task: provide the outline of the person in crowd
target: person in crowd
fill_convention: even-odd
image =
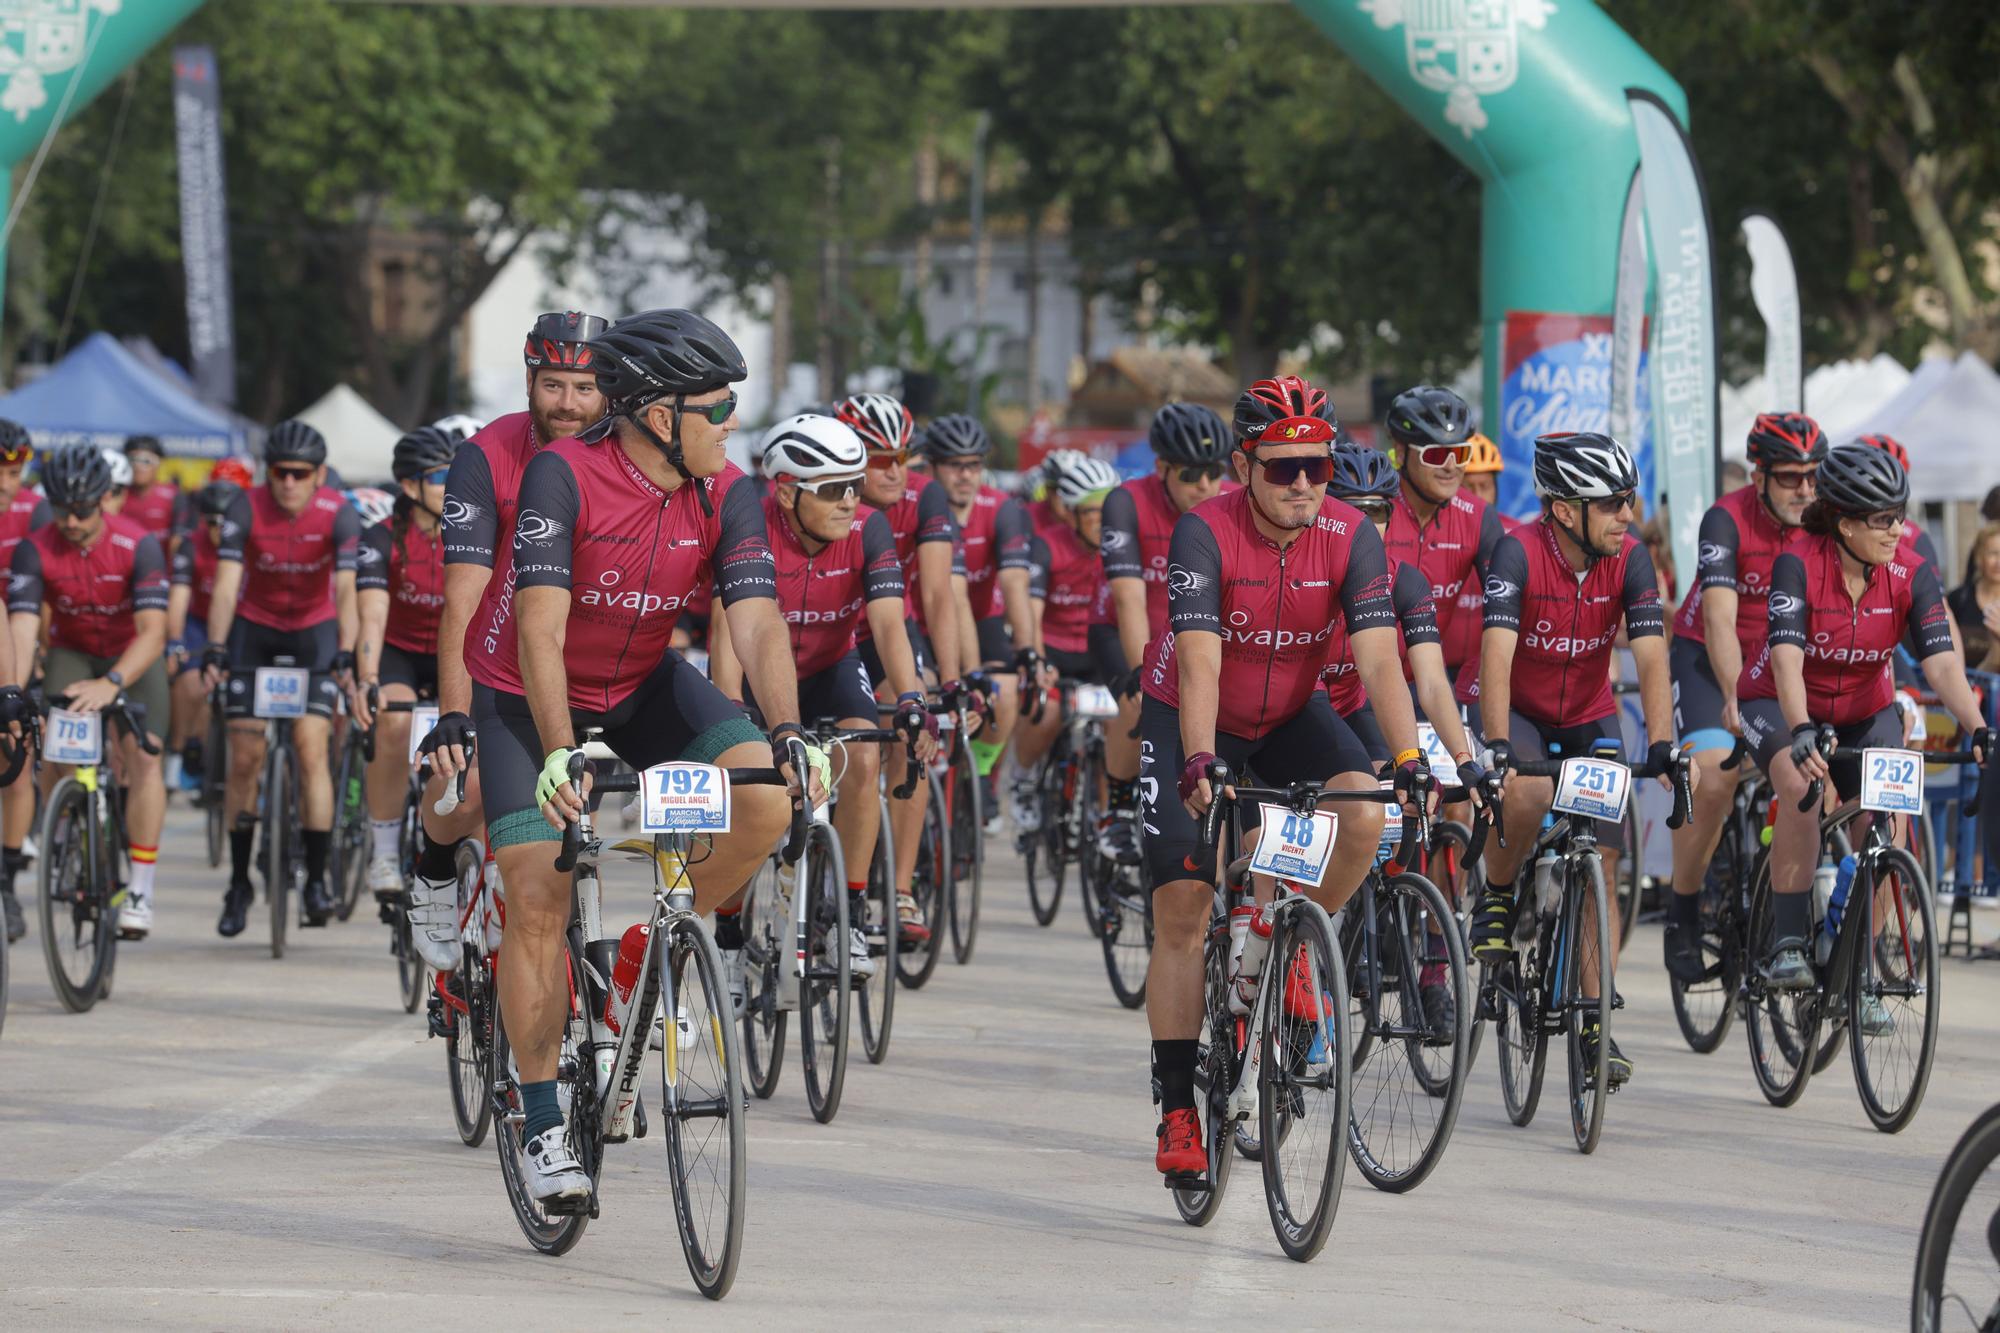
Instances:
[[[1948,595],[1947,600],[1963,635],[1965,660],[1970,670],[2000,672],[2000,521],[1994,521],[1981,528],[1974,538],[1970,551],[1965,581]]]
[[[1749,484],[1750,474],[1745,461],[1731,458],[1723,461],[1721,468],[1720,493],[1726,494]]]

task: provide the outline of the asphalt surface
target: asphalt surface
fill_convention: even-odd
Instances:
[[[121,952],[114,995],[86,1016],[63,1013],[50,990],[34,934],[17,945],[0,1058],[0,1329],[591,1328],[694,1318],[717,1327],[1153,1327],[1223,1320],[1231,1327],[1401,1327],[1735,1329],[1894,1327],[1905,1315],[1920,1216],[1940,1163],[1965,1125],[2000,1093],[2000,966],[1951,960],[1944,971],[1945,1022],[1925,1107],[1903,1135],[1882,1136],[1862,1116],[1844,1054],[1789,1111],[1768,1107],[1753,1085],[1740,1024],[1715,1056],[1692,1055],[1672,1022],[1656,929],[1641,926],[1628,953],[1617,1032],[1637,1075],[1611,1102],[1601,1148],[1586,1158],[1572,1146],[1555,1059],[1541,1115],[1525,1130],[1505,1121],[1489,1034],[1447,1157],[1427,1183],[1403,1197],[1379,1193],[1349,1170],[1332,1241],[1311,1265],[1281,1257],[1252,1167],[1239,1163],[1219,1217],[1203,1231],[1182,1225],[1153,1173],[1144,1016],[1117,1007],[1071,897],[1050,929],[1034,926],[1017,871],[996,848],[977,957],[900,996],[889,1062],[872,1068],[856,1052],[838,1119],[822,1127],[807,1112],[793,1042],[778,1095],[752,1106],[746,1254],[728,1300],[712,1307],[694,1292],[677,1245],[660,1136],[609,1150],[599,1219],[571,1255],[552,1261],[527,1249],[505,1199],[492,1144],[468,1151],[452,1129],[443,1046],[399,1008],[385,930],[371,920],[295,935],[287,958],[271,960],[262,916],[235,942],[213,934],[221,890],[190,812],[175,808],[164,847],[157,934]],[[638,879],[621,870],[605,916],[619,925],[638,916]],[[2000,914],[1979,914],[1981,938],[2000,928]]]

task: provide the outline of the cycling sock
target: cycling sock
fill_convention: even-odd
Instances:
[[[1699,930],[1699,894],[1686,894],[1673,893],[1670,898],[1668,915],[1669,923],[1679,928],[1691,930]]]
[[[524,1142],[531,1142],[546,1131],[560,1128],[563,1123],[556,1080],[519,1083],[524,1117],[522,1136]]]
[[[434,882],[444,882],[456,877],[456,844],[452,842],[437,842],[426,833],[421,834],[421,849],[416,872],[421,877]]]
[[[1773,894],[1774,938],[1780,940],[1788,938],[1803,940],[1810,934],[1810,897],[1809,893]]]
[[[144,846],[131,842],[128,847],[134,875],[129,890],[135,897],[150,898],[153,889],[158,851],[157,846]]]
[[[1194,1039],[1154,1040],[1152,1044],[1154,1077],[1163,1114],[1176,1110],[1191,1110],[1195,1108],[1194,1079],[1198,1042]]]
[[[401,819],[371,820],[373,839],[373,853],[376,858],[394,860],[398,857],[401,826]]]
[[[715,917],[715,927],[714,936],[717,947],[722,950],[739,949],[745,947],[739,908],[733,911],[718,910]]]
[[[0,884],[12,891],[17,874],[28,865],[28,860],[20,847],[7,847],[0,850]]]
[[[1137,803],[1137,776],[1129,779],[1122,779],[1115,777],[1108,777],[1107,783],[1109,807],[1115,811],[1126,811],[1134,809]]]
[[[248,881],[255,837],[255,827],[231,828],[230,834],[232,878],[237,881]]]
[[[983,777],[992,773],[1003,752],[1003,745],[973,738],[969,743],[978,774]]]
[[[302,831],[308,882],[323,882],[331,839],[331,831],[307,829]]]

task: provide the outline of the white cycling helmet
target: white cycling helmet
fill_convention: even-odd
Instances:
[[[387,490],[370,486],[353,487],[344,494],[356,512],[363,527],[368,527],[387,520],[393,513],[396,496]]]
[[[789,478],[808,483],[835,480],[857,480],[866,472],[866,450],[860,436],[849,426],[831,416],[809,413],[782,420],[767,432],[760,446],[764,474],[773,478]]]
[[[111,485],[115,488],[128,488],[134,483],[134,473],[128,457],[121,448],[104,447],[101,451],[110,468],[111,476]]]
[[[463,414],[455,414],[443,417],[432,424],[434,428],[461,439],[469,439],[487,424],[474,417]]]
[[[1074,460],[1067,460],[1055,481],[1055,493],[1067,505],[1074,509],[1094,497],[1099,498],[1119,485],[1119,475],[1111,465],[1089,455],[1080,455]]]

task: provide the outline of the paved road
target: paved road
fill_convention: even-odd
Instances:
[[[1769,1108],[1753,1088],[1740,1034],[1712,1058],[1688,1053],[1673,1027],[1654,929],[1635,936],[1620,1032],[1638,1077],[1614,1099],[1599,1153],[1578,1155],[1558,1104],[1523,1131],[1503,1118],[1489,1040],[1448,1156],[1431,1180],[1407,1197],[1376,1193],[1350,1171],[1333,1241],[1311,1266],[1280,1257],[1250,1171],[1237,1172],[1220,1218],[1202,1232],[1181,1225],[1152,1173],[1143,1017],[1117,1008],[1071,902],[1050,930],[1035,927],[1012,869],[994,875],[977,959],[902,997],[889,1063],[853,1066],[838,1121],[820,1127],[806,1111],[794,1054],[776,1098],[753,1107],[747,1255],[727,1303],[711,1309],[694,1294],[677,1249],[659,1137],[612,1150],[601,1217],[574,1253],[552,1261],[529,1252],[512,1221],[491,1148],[465,1150],[452,1131],[441,1044],[398,1010],[383,930],[371,922],[297,935],[289,958],[271,961],[260,922],[235,943],[212,933],[219,894],[190,815],[175,811],[165,846],[159,933],[121,957],[115,997],[85,1017],[59,1011],[32,936],[20,945],[0,1053],[0,1328],[568,1328],[688,1317],[727,1326],[1133,1326],[1278,1315],[1302,1327],[1885,1328],[1903,1319],[1918,1223],[1936,1169],[1964,1125],[2000,1092],[2000,968],[1954,961],[1946,969],[1947,1020],[1926,1106],[1907,1133],[1888,1138],[1867,1127],[1842,1058],[1790,1112]]]

